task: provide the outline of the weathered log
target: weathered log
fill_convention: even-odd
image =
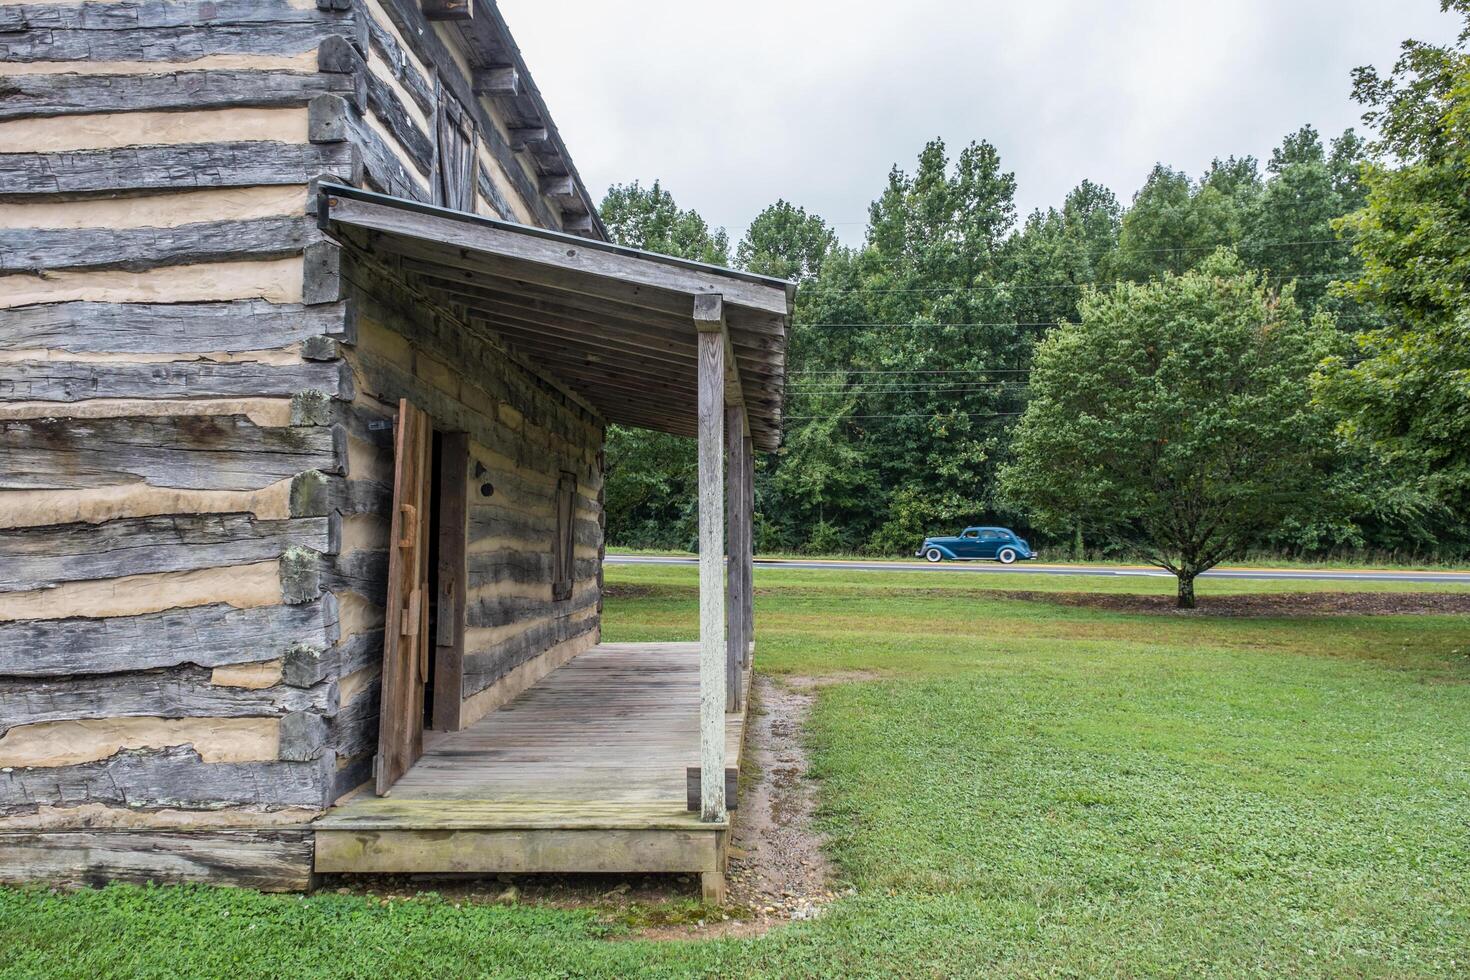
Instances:
[[[329,648],[323,649],[302,644],[293,647],[284,655],[282,680],[286,684],[310,689],[326,680],[343,677],[374,664],[381,664],[383,652],[383,630],[375,630],[352,636]]]
[[[380,56],[396,79],[409,93],[425,115],[432,115],[436,109],[436,98],[432,83],[416,70],[408,53],[404,51],[391,32],[373,18],[366,18],[371,47]]]
[[[178,416],[153,418],[43,419],[0,422],[0,489],[78,489],[141,481],[160,487],[214,490],[255,490],[309,470],[342,474],[346,465],[346,431],[339,427],[259,427],[244,416]]]
[[[72,302],[0,309],[0,350],[47,349],[78,353],[195,353],[276,349],[317,336],[331,336],[351,343],[355,323],[348,304],[312,306],[297,304],[274,304],[256,299],[225,302],[167,304]]]
[[[241,142],[152,146],[46,153],[0,153],[0,198],[68,193],[165,189],[170,190],[242,186],[308,184],[312,178],[325,174],[350,183],[361,183],[363,172],[362,156],[351,143],[328,144],[265,142]]]
[[[393,88],[379,76],[370,72],[366,76],[368,109],[379,118],[424,175],[430,176],[434,152],[433,140],[409,114]]]
[[[340,527],[338,519],[326,517],[262,521],[245,514],[219,515],[185,515],[119,519],[96,524],[72,524],[14,529],[0,532],[0,591],[20,591],[47,588],[66,582],[244,564],[273,559],[291,546],[332,554],[337,549]]]
[[[365,38],[366,26],[350,11],[322,11],[285,0],[142,0],[138,2],[68,5],[42,3],[7,6],[0,13],[0,61],[143,61],[180,62],[218,54],[292,55],[311,50],[325,37],[336,33]]]
[[[315,603],[239,609],[222,603],[129,617],[86,619],[32,620],[0,623],[0,674],[23,676],[57,676],[88,673],[113,673],[189,664],[208,667],[255,662],[284,656],[295,645],[329,648],[338,638],[337,602],[329,594]]]
[[[545,542],[545,548],[550,549],[556,529],[555,516],[528,515],[514,508],[492,504],[475,504],[469,508],[468,540],[472,544],[481,540],[509,536],[531,541]],[[574,543],[588,547],[598,547],[601,543],[601,530],[596,520],[579,517],[574,520]]]
[[[468,600],[466,611],[466,625],[475,628],[504,626],[523,620],[548,616],[563,616],[597,605],[599,595],[596,590],[586,590],[567,600],[553,600],[549,597],[542,598],[508,595],[494,595],[474,597]]]
[[[471,588],[499,582],[512,582],[531,584],[550,582],[553,569],[553,557],[549,548],[544,552],[528,552],[503,549],[491,552],[472,553],[467,558],[467,575]],[[595,559],[576,559],[573,564],[574,582],[595,578],[598,564]]]
[[[483,690],[510,671],[562,643],[597,629],[599,621],[596,615],[576,620],[564,617],[529,628],[520,634],[489,647],[466,652],[465,659],[464,696],[469,696]]]
[[[66,767],[18,768],[0,772],[0,813],[29,812],[41,805],[73,805],[95,803],[143,808],[216,808],[232,805],[252,805],[325,807],[335,768],[335,757],[330,751],[309,762],[282,761],[239,763],[204,763],[198,752],[188,745],[156,750],[123,750],[104,760]]]
[[[0,272],[58,269],[119,269],[137,272],[163,266],[227,260],[279,258],[301,253],[307,245],[319,239],[320,233],[304,215],[193,223],[171,227],[59,229],[27,228],[0,229]]]
[[[331,91],[351,98],[361,107],[366,101],[366,79],[355,75],[288,71],[204,70],[178,71],[149,75],[36,74],[0,76],[0,120],[64,115],[140,111],[189,110],[232,107],[270,107],[304,105],[316,95]]]
[[[360,183],[365,182],[383,193],[427,203],[431,203],[432,195],[428,186],[417,177],[411,174],[379,133],[357,114],[349,110],[344,117],[349,143],[340,145],[352,145],[358,153],[362,162]]]
[[[210,668],[188,666],[145,671],[48,679],[32,677],[23,679],[0,678],[0,736],[12,726],[53,721],[126,717],[275,717],[299,710],[331,715],[339,709],[336,682],[323,680],[304,687],[281,683],[261,689],[214,685]]]
[[[381,678],[375,680],[350,701],[342,705],[330,723],[329,747],[341,758],[348,758],[370,751],[376,747],[378,739],[378,723],[381,706]]]
[[[304,891],[310,887],[315,837],[309,829],[222,830],[201,828],[182,830],[77,830],[0,832],[0,881],[16,883],[44,882],[53,887],[101,886],[110,882],[193,883],[246,887],[264,891]]]
[[[323,391],[342,400],[351,400],[354,391],[352,371],[343,363],[308,363],[280,365],[246,361],[236,362],[189,361],[137,363],[115,362],[24,361],[9,364],[0,382],[0,399],[69,402],[87,399],[143,397],[170,398],[287,396],[309,389]]]
[[[280,719],[278,753],[280,759],[290,761],[307,761],[318,758],[326,751],[330,736],[328,721],[321,714],[307,711],[294,711]]]
[[[489,203],[496,217],[507,220],[512,219],[515,213],[508,202],[498,188],[482,163],[476,162],[476,187],[480,197]]]

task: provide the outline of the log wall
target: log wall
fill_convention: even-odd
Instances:
[[[595,632],[596,421],[558,402],[554,389],[444,327],[427,335],[342,281],[339,255],[310,219],[311,183],[325,178],[431,200],[435,98],[450,56],[436,30],[421,38],[403,20],[417,6],[361,0],[150,0],[81,3],[0,1],[0,880],[44,876],[72,882],[138,876],[302,888],[311,864],[304,822],[366,778],[375,740],[385,561],[381,538],[392,485],[379,418],[400,391],[475,438],[475,456],[497,475],[493,508],[472,519],[474,580],[467,694],[471,699],[550,649],[556,657]],[[578,467],[585,479],[579,592],[568,606],[542,603],[533,578],[556,477],[547,467]],[[483,127],[476,210],[554,226],[557,219],[514,158],[494,152],[505,135],[486,106],[473,107]],[[484,373],[480,387],[459,377],[467,364]]]

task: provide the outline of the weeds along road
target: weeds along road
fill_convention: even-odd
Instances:
[[[1159,569],[1137,566],[1039,564],[1018,562],[1009,566],[990,561],[948,561],[940,563],[806,559],[758,559],[756,566],[794,570],[835,570],[865,572],[892,572],[899,571],[988,573],[1173,578],[1172,574]],[[1416,571],[1329,569],[1264,569],[1223,567],[1202,573],[1201,578],[1271,580],[1377,581],[1470,584],[1470,571]],[[609,564],[694,565],[699,560],[692,556],[660,556],[608,555],[605,560]]]

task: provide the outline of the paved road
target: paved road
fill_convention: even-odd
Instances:
[[[840,570],[866,572],[914,571],[941,572],[1043,574],[1091,576],[1132,576],[1174,578],[1171,574],[1158,569],[1139,567],[1096,565],[1054,565],[1018,562],[1010,567],[987,561],[947,562],[936,564],[920,562],[887,562],[852,560],[757,559],[757,567],[802,570]],[[1424,571],[1273,569],[1228,568],[1222,567],[1203,573],[1202,577],[1225,579],[1284,580],[1389,581],[1426,583],[1443,582],[1470,584],[1470,571],[1428,572]],[[699,559],[686,556],[644,556],[608,555],[605,562],[612,564],[694,565]]]

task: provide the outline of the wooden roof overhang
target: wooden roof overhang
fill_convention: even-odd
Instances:
[[[321,229],[400,274],[408,286],[451,309],[542,368],[612,422],[694,437],[697,430],[697,333],[694,309],[697,296],[721,296],[726,342],[726,401],[743,405],[754,448],[770,452],[779,446],[787,332],[796,289],[793,283],[542,229],[440,208],[344,186],[319,184],[317,218]]]

